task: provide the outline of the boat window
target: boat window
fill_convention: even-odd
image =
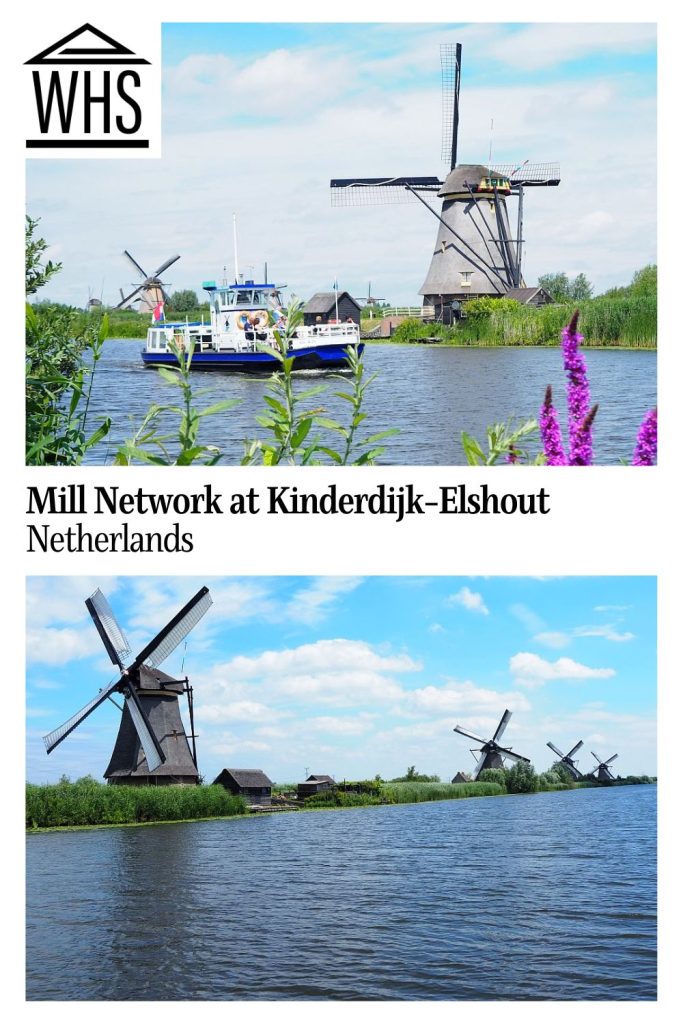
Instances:
[[[250,291],[242,290],[237,293],[237,304],[250,304],[252,300],[253,293]]]

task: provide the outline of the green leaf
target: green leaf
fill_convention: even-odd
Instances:
[[[177,386],[179,382],[179,374],[180,372],[178,368],[174,368],[162,366],[157,368],[157,371],[160,376],[169,383]]]
[[[333,462],[339,465],[343,464],[342,457],[340,453],[326,446],[318,445],[317,447],[319,451],[325,454],[332,459]]]
[[[108,434],[111,427],[111,418],[106,418],[102,423],[84,443],[84,447],[88,449],[92,447],[105,437]]]
[[[240,399],[230,399],[221,401],[200,411],[198,411],[197,416],[201,418],[231,409],[240,403]]]
[[[291,443],[292,448],[299,448],[302,443],[309,433],[313,423],[313,419],[309,417],[300,422],[292,436]]]

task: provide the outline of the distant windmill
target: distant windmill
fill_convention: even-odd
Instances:
[[[118,668],[120,676],[101,690],[89,703],[44,739],[48,754],[106,700],[111,700],[122,712],[118,734],[109,765],[104,774],[110,784],[143,784],[198,783],[194,729],[192,691],[187,678],[176,681],[156,667],[169,656],[200,620],[212,603],[208,589],[203,587],[167,624],[126,668],[123,661],[131,652],[130,646],[104,595],[98,589],[85,603],[110,659]],[[179,699],[182,694],[187,694],[190,715],[192,750],[189,745],[180,714]],[[122,708],[113,699],[113,694],[118,692],[125,699]]]
[[[505,758],[517,762],[531,763],[529,759],[512,751],[511,748],[501,746],[499,742],[507,726],[512,712],[506,709],[496,730],[491,740],[487,741],[475,736],[456,725],[454,731],[476,741],[480,746],[479,750],[480,756],[472,775],[473,782],[477,780],[481,772],[486,768],[503,768]],[[477,757],[473,750],[473,755]]]
[[[580,780],[582,776],[576,765],[573,755],[582,747],[584,741],[580,740],[567,754],[563,754],[552,742],[548,741],[547,746],[557,754],[561,764],[565,766],[575,780]]]
[[[524,286],[522,271],[523,192],[526,187],[559,185],[559,166],[555,164],[511,164],[507,165],[457,164],[457,158],[462,45],[441,45],[443,136],[443,157],[450,171],[445,178],[401,176],[331,179],[332,205],[341,206],[419,200],[439,221],[436,241],[426,279],[420,289],[425,306],[434,307],[436,318],[450,322],[454,304],[472,297],[505,295],[510,289]],[[517,196],[517,237],[512,238],[505,199],[509,195]],[[443,200],[440,214],[424,198],[425,193]]]
[[[140,302],[139,312],[151,311],[162,301],[169,302],[168,296],[164,289],[164,284],[161,280],[161,274],[180,258],[179,253],[168,259],[151,275],[147,274],[127,250],[122,253],[131,263],[144,280],[131,292],[126,297],[120,288],[121,300],[115,308],[119,309],[135,302]]]
[[[598,763],[596,768],[591,772],[586,775],[586,779],[596,775],[598,781],[613,781],[615,778],[608,766],[619,757],[618,753],[613,755],[605,761],[601,761],[599,757],[593,752],[591,751],[592,755]]]
[[[358,297],[360,296],[353,297],[359,302],[364,302],[368,306],[377,305],[379,302],[386,301],[385,299],[372,296],[371,291],[371,282],[369,282],[368,287],[368,292],[367,296]]]

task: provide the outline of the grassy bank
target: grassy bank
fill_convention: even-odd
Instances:
[[[657,300],[654,295],[622,298],[598,298],[570,304],[555,304],[537,308],[522,306],[511,300],[503,299],[490,303],[490,308],[484,307],[451,327],[409,319],[399,325],[391,339],[396,342],[416,341],[423,338],[438,337],[442,343],[459,346],[550,346],[559,344],[562,329],[569,321],[576,307],[581,311],[580,323],[586,346],[599,347],[657,348]]]
[[[161,786],[157,787],[111,786],[86,778],[73,783],[65,780],[53,785],[26,784],[26,825],[27,829],[58,827],[122,824],[162,821],[175,821],[232,816],[246,813],[246,804],[241,798],[232,796],[222,786]]]

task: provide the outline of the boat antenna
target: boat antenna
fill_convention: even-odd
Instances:
[[[233,229],[234,251],[234,261],[235,279],[235,283],[238,283],[239,279],[238,261],[237,248],[237,228],[236,213],[233,213]]]

